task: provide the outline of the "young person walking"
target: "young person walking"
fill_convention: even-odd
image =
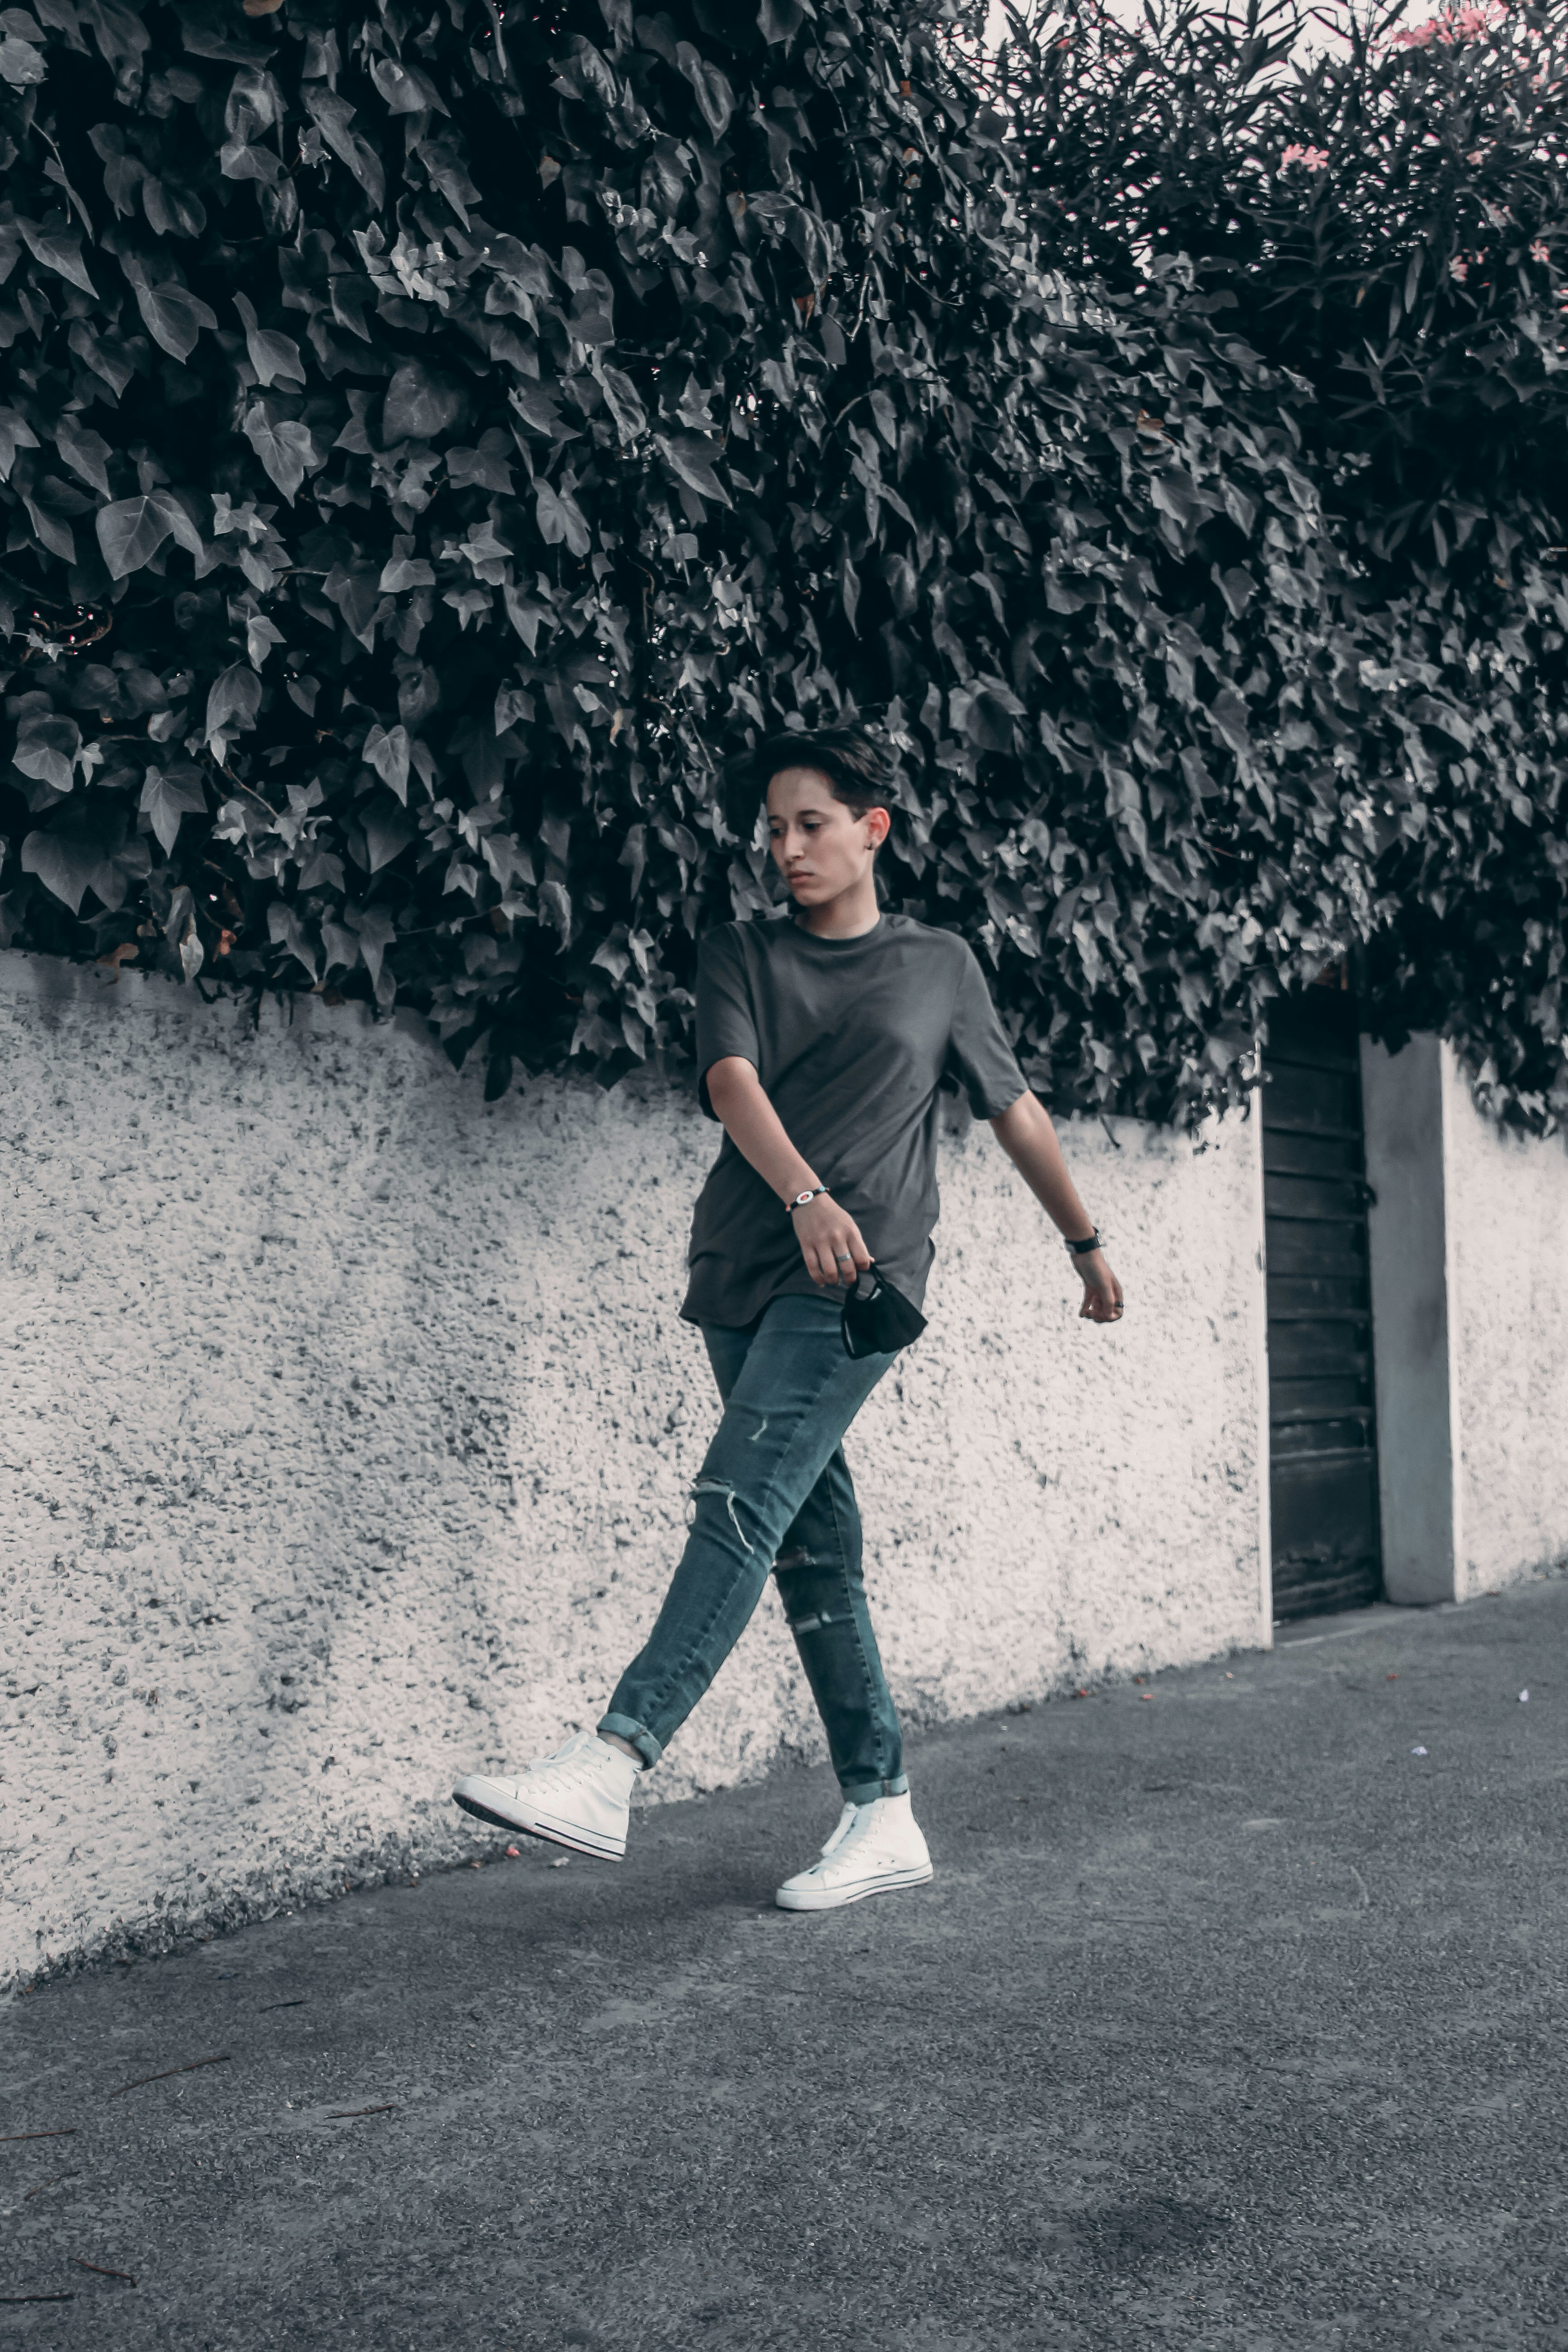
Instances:
[[[773,855],[794,904],[784,919],[721,925],[700,940],[695,1000],[700,1102],[726,1135],[696,1206],[682,1317],[700,1325],[725,1410],[695,1483],[689,1538],[647,1643],[626,1669],[600,1723],[510,1780],[467,1775],[453,1794],[477,1818],[611,1860],[625,1856],[631,1789],[657,1763],[739,1639],[772,1572],[826,1731],[844,1809],[818,1859],[776,1891],[782,1908],[819,1911],[930,1880],[933,1867],[910,1807],[898,1718],[883,1673],[862,1579],[860,1521],[841,1440],[898,1348],[851,1355],[841,1323],[846,1301],[871,1270],[918,1311],[934,1253],[937,1091],[944,1072],[958,1079],[1064,1237],[1083,1286],[1082,1318],[1107,1324],[1121,1317],[1122,1296],[1067,1171],[1050,1118],[1022,1076],[973,953],[959,937],[879,908],[873,860],[889,828],[887,766],[868,736],[852,728],[771,739],[748,765],[757,797],[765,795]]]

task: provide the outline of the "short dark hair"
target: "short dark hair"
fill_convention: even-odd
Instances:
[[[758,801],[764,797],[772,778],[786,768],[803,767],[818,771],[826,778],[834,797],[860,819],[876,806],[889,807],[892,771],[889,757],[868,730],[856,725],[815,730],[784,730],[768,736],[732,763],[728,798],[738,832],[747,833]]]

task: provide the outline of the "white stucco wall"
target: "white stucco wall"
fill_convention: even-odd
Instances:
[[[1542,1140],[1503,1131],[1479,1111],[1450,1047],[1443,1048],[1446,1181],[1457,1460],[1456,1492],[1458,1598],[1568,1562],[1568,1143],[1560,1136]]]
[[[483,1850],[483,1835],[448,1803],[458,1771],[536,1754],[595,1717],[652,1616],[684,1535],[686,1493],[717,1413],[700,1336],[677,1319],[690,1202],[717,1141],[689,1097],[628,1084],[609,1094],[545,1083],[489,1107],[412,1025],[369,1026],[353,1007],[245,1015],[162,981],[80,971],[14,953],[0,957],[0,1979]],[[1126,1321],[1110,1331],[1079,1323],[1066,1255],[992,1136],[958,1117],[942,1146],[943,1214],[926,1334],[868,1404],[847,1442],[867,1521],[868,1573],[918,1786],[920,1726],[1077,1682],[1268,1642],[1260,1199],[1254,1124],[1233,1117],[1205,1145],[1130,1123],[1072,1122],[1063,1139],[1129,1292]],[[646,1793],[680,1796],[822,1752],[814,1716],[773,1597]]]
[[[1456,1353],[1458,1310],[1449,1244],[1448,1142],[1458,1068],[1451,1052],[1435,1034],[1408,1038],[1396,1054],[1364,1034],[1361,1040],[1366,1167],[1373,1195],[1368,1216],[1384,1587],[1386,1599],[1403,1605],[1435,1605],[1459,1598],[1465,1581],[1459,1545],[1460,1443]]]

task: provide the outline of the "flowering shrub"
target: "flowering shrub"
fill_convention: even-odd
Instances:
[[[1568,213],[1568,29],[1560,12],[1534,7],[1459,9],[1390,34],[1395,12],[1342,21],[1339,39],[1284,5],[1241,18],[1195,11],[1130,27],[1089,6],[1054,7],[1015,27],[996,97],[1015,113],[1030,209],[1050,257],[1134,292],[1151,257],[1189,256],[1198,287],[1261,355],[1305,380],[1303,466],[1320,492],[1350,573],[1346,621],[1380,639],[1415,690],[1393,707],[1394,671],[1376,657],[1362,670],[1369,719],[1405,730],[1397,834],[1381,834],[1369,864],[1359,976],[1373,1019],[1394,1037],[1409,1025],[1438,1026],[1455,1039],[1501,1112],[1539,1127],[1568,1111],[1561,1003],[1568,862],[1568,604],[1567,326],[1563,310]]]
[[[1389,37],[1394,47],[1426,47],[1436,42],[1445,46],[1482,37],[1508,14],[1502,0],[1491,0],[1491,5],[1484,7],[1467,6],[1449,10],[1412,27],[1400,27]]]

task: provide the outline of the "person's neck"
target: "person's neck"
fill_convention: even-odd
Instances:
[[[803,929],[820,938],[845,940],[858,937],[875,929],[880,919],[873,873],[868,873],[836,898],[809,909],[796,910],[795,919]]]

